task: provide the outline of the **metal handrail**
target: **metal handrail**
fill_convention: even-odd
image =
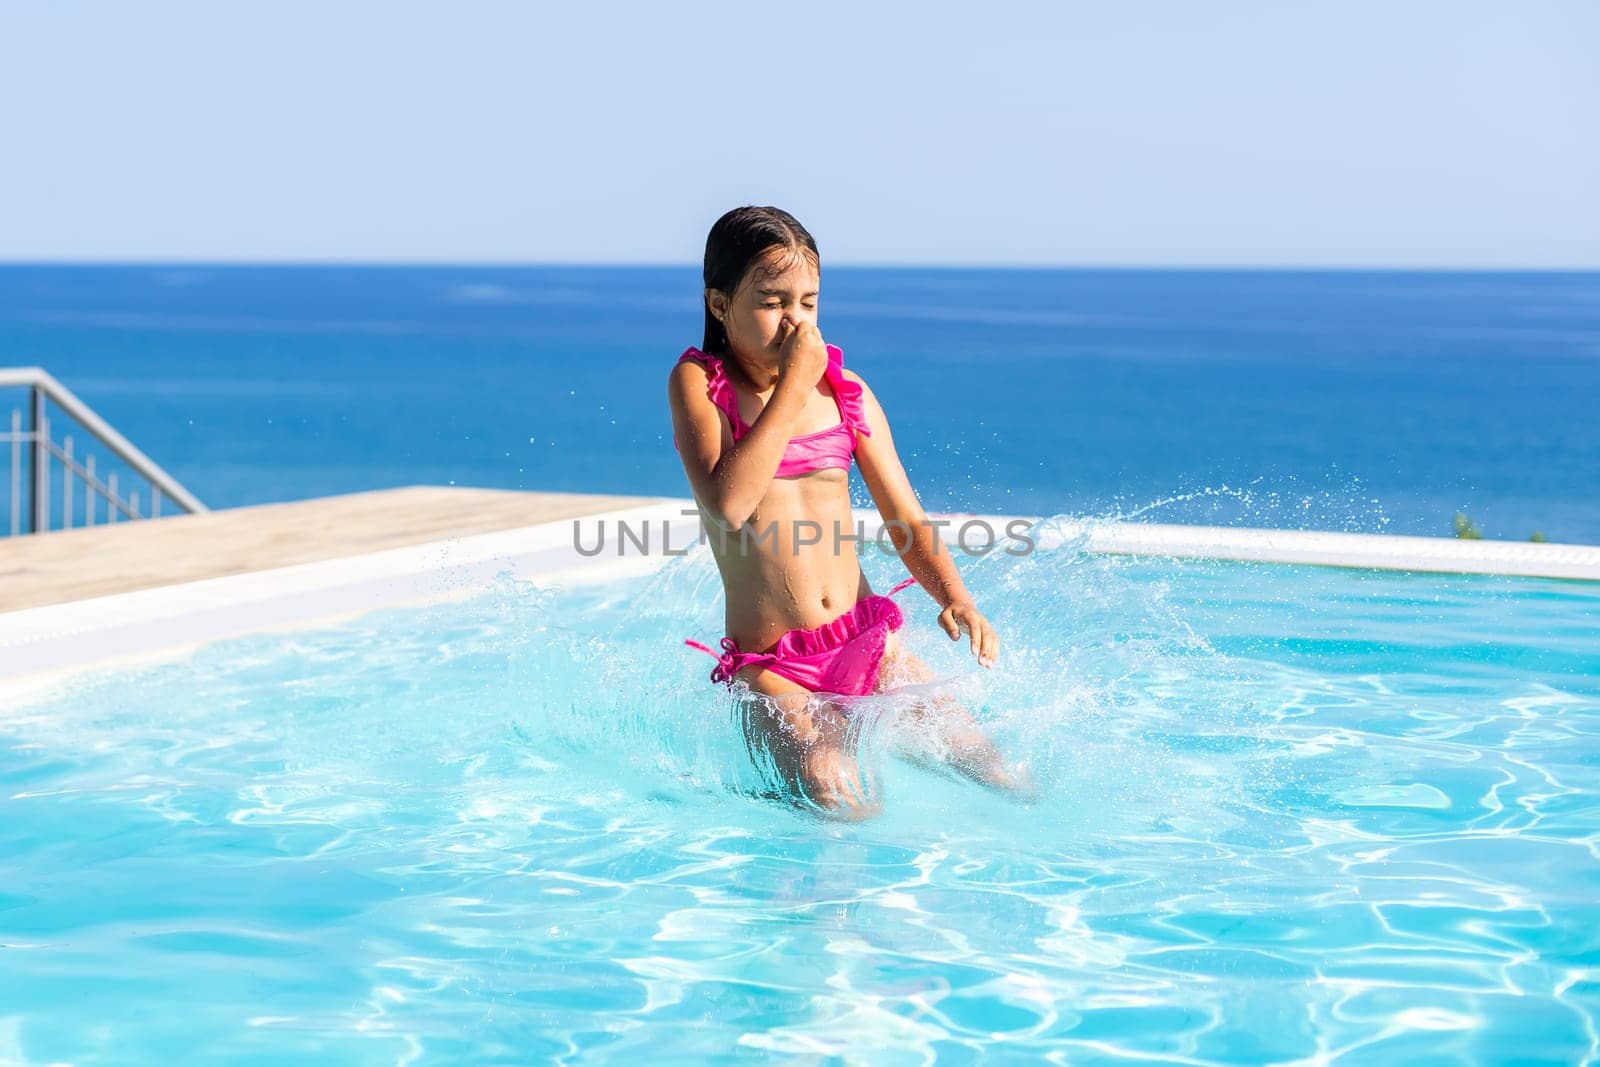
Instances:
[[[85,454],[82,465],[75,459],[72,436],[65,437],[59,447],[51,438],[46,409],[47,399],[87,431],[97,441],[150,484],[150,517],[158,517],[163,494],[188,513],[206,512],[207,508],[175,479],[41,367],[0,368],[0,388],[30,388],[31,429],[21,430],[21,411],[13,410],[10,433],[0,433],[11,445],[11,534],[20,533],[21,507],[21,444],[31,444],[31,532],[46,532],[49,528],[49,463],[53,457],[62,463],[62,526],[72,527],[73,476],[83,481],[86,524],[94,525],[97,499],[107,502],[107,522],[116,522],[119,514],[130,519],[141,519],[138,491],[130,492],[126,500],[118,493],[116,473],[110,473],[103,482],[96,476],[94,455]]]

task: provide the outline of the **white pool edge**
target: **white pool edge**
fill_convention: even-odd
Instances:
[[[10,700],[48,686],[81,669],[181,655],[216,640],[332,622],[374,610],[437,602],[473,595],[504,579],[548,585],[588,583],[648,572],[669,558],[693,549],[697,528],[691,499],[662,498],[649,504],[510,530],[0,614],[0,699]],[[968,513],[939,513],[940,533],[957,554],[980,549],[994,531],[994,551],[1023,551],[1025,542],[1008,536],[1008,523],[1021,523],[1034,542],[1045,547],[1075,542],[1084,552],[1593,581],[1600,580],[1600,547],[1339,533],[1106,522]],[[853,517],[870,539],[883,528],[874,509],[857,509]],[[650,538],[646,553],[618,536],[623,528]]]
[[[51,685],[78,670],[175,657],[215,641],[331,623],[381,609],[448,601],[480,593],[501,579],[548,585],[590,583],[648,571],[660,565],[663,558],[606,551],[587,557],[575,548],[573,523],[607,519],[611,544],[617,523],[637,524],[679,511],[677,503],[668,501],[497,532],[448,539],[394,549],[0,613],[0,702]]]

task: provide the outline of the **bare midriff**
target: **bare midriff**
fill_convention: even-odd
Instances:
[[[767,652],[786,631],[812,628],[831,622],[872,591],[860,567],[856,541],[845,539],[861,532],[872,537],[873,529],[858,531],[853,523],[847,470],[828,467],[792,477],[775,478],[741,531],[727,531],[701,510],[707,537],[726,590],[725,631],[744,652]],[[840,415],[831,394],[826,396],[827,417],[818,404],[816,423],[837,424]],[[724,423],[724,448],[732,448],[732,437]]]

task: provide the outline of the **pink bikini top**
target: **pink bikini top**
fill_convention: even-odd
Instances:
[[[842,351],[834,345],[827,344],[828,362],[824,372],[841,415],[840,423],[828,429],[790,439],[776,473],[776,477],[789,477],[824,469],[849,469],[854,455],[857,433],[871,436],[863,413],[861,385],[844,377]],[[693,359],[703,364],[708,372],[708,396],[728,418],[735,443],[751,429],[740,417],[733,387],[725,373],[722,358],[690,346],[678,360]]]

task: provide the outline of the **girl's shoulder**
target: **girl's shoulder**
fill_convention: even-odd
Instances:
[[[704,390],[712,374],[712,370],[708,361],[698,358],[705,355],[697,349],[691,348],[683,353],[670,367],[668,375],[669,384],[675,388],[691,388],[697,391]]]
[[[864,381],[858,373],[844,365],[844,359],[842,350],[833,344],[826,344],[829,360],[827,373],[830,378],[843,380],[854,385],[865,385]]]
[[[672,369],[670,381],[681,385],[691,380],[688,376],[697,375],[699,371],[686,368],[686,364],[704,371],[704,392],[714,405],[728,416],[736,439],[747,428],[740,415],[732,381],[726,374],[721,357],[690,346],[679,357]]]
[[[670,369],[669,376],[675,380],[681,377],[699,377],[703,375],[708,382],[728,381],[721,357],[690,346],[679,356]]]
[[[714,366],[720,369],[722,361],[720,356],[705,352],[692,345],[685,349],[675,362],[674,369],[687,362],[696,364],[705,367],[708,371]]]

